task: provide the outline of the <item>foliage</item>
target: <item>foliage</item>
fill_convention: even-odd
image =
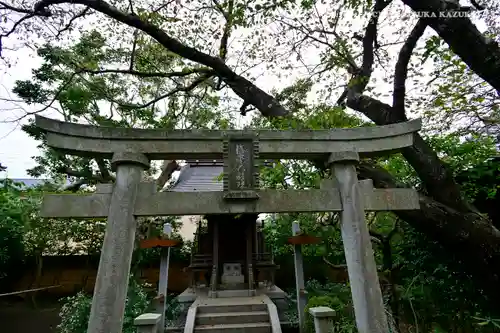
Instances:
[[[165,318],[166,320],[166,326],[173,326],[175,327],[178,321],[178,319],[181,315],[183,311],[183,307],[181,305],[178,301],[177,296],[176,294],[169,294],[167,299],[166,310]]]
[[[471,320],[472,316],[494,317],[484,301],[485,296],[469,275],[464,273],[459,261],[444,250],[439,244],[401,222],[391,213],[366,214],[370,229],[378,237],[374,238],[375,257],[379,268],[382,285],[394,284],[394,289],[383,287],[384,297],[388,303],[389,315],[409,327],[417,327],[422,330],[440,329],[449,332],[454,332],[460,327],[467,327],[474,331],[479,328],[477,320]],[[333,214],[276,214],[268,217],[265,223],[267,241],[275,253],[291,255],[291,247],[285,244],[291,232],[290,226],[293,221],[299,221],[302,229],[309,234],[321,237],[322,241],[319,245],[309,245],[304,247],[305,262],[312,256],[322,256],[332,263],[341,267],[345,262],[337,216]],[[454,175],[472,171],[488,173],[494,171],[489,164],[485,164],[495,152],[494,142],[488,137],[477,137],[464,140],[454,134],[428,136],[428,140]],[[313,164],[280,161],[275,163],[274,167],[263,170],[261,174],[266,186],[278,188],[306,188],[317,187],[318,171]],[[325,286],[318,286],[315,282],[311,282],[309,289],[318,291],[310,291],[310,306],[326,305],[336,309],[350,309],[350,297],[348,287],[342,284],[329,284]],[[402,182],[418,188],[423,187],[416,173],[401,155],[396,155],[386,159],[378,159],[379,164],[388,170]],[[472,197],[484,189],[485,184],[480,184],[472,178],[462,186],[464,196]],[[349,332],[353,327],[353,322],[343,322],[348,318],[352,318],[352,314],[342,312],[338,330]],[[485,320],[482,327],[493,326],[492,322]],[[316,278],[314,274],[305,278]],[[325,274],[317,270],[315,274]],[[498,186],[490,183],[485,186]],[[342,293],[339,288],[344,290],[344,299]]]
[[[422,329],[430,329],[432,323],[438,324],[443,329],[453,332],[460,328],[464,329],[468,328],[472,330],[477,322],[470,319],[480,313],[486,316],[490,315],[486,301],[487,297],[482,290],[481,286],[476,285],[468,274],[461,269],[461,262],[443,251],[441,246],[424,235],[403,225],[402,236],[394,246],[400,261],[398,292],[403,307],[402,312],[407,313],[409,318],[414,317],[413,323]]]
[[[7,285],[4,279],[14,271],[15,266],[17,266],[24,260],[24,248],[23,235],[24,227],[29,218],[29,212],[31,209],[31,202],[22,198],[22,184],[16,183],[7,178],[0,181],[0,281],[3,281],[2,285]]]
[[[498,95],[494,89],[481,79],[456,55],[450,49],[438,36],[433,36],[426,41],[425,50],[420,57],[422,64],[431,59],[434,65],[432,76],[433,83],[430,98],[426,99],[420,106],[426,110],[424,114],[429,125],[427,130],[439,133],[447,132],[451,133],[493,136],[500,134],[500,115]],[[496,38],[497,34],[488,29],[484,34],[489,38]],[[463,122],[464,117],[467,121]]]
[[[455,133],[454,134],[438,135],[428,135],[427,139],[429,143],[454,176],[473,169],[484,163],[497,154],[496,144],[492,137],[478,136],[473,136],[463,137]],[[404,158],[400,155],[394,155],[378,162],[400,181],[405,184],[419,188],[422,188],[422,184],[416,172]],[[462,190],[464,195],[470,199],[474,197],[480,189],[476,187],[474,181],[470,181],[462,184]],[[493,169],[486,166],[482,168],[484,173],[493,172]],[[496,190],[492,188],[490,188],[491,195],[494,195]],[[482,173],[477,169],[480,173],[476,175],[476,179],[481,177]]]
[[[352,303],[350,291],[348,285],[337,283],[329,283],[322,285],[314,280],[309,280],[306,286],[306,290],[308,291],[309,299],[306,308],[306,326],[307,332],[315,333],[313,319],[308,310],[313,307],[324,306],[331,308],[335,311],[335,316],[333,319],[333,332],[346,333],[355,332],[354,314],[352,308]]]
[[[134,127],[172,129],[176,128],[223,127],[231,127],[231,120],[223,111],[219,110],[219,98],[208,91],[207,84],[193,84],[199,80],[196,74],[204,75],[203,68],[196,66],[188,66],[185,62],[141,35],[135,41],[134,67],[137,72],[151,72],[158,71],[163,73],[179,69],[179,78],[162,75],[139,76],[131,75],[123,76],[118,72],[100,72],[101,68],[109,67],[128,58],[126,51],[120,46],[110,47],[104,34],[96,29],[82,35],[78,42],[68,47],[58,46],[47,43],[37,49],[38,55],[43,61],[41,66],[33,71],[33,79],[16,81],[13,92],[27,104],[46,103],[48,108],[57,110],[61,118],[67,121],[82,122],[97,125],[115,127]],[[63,173],[70,177],[71,181],[92,184],[99,182],[109,182],[113,180],[113,174],[110,169],[109,161],[58,154],[46,148],[43,136],[31,122],[22,126],[23,130],[33,138],[42,141],[40,147],[42,154],[34,158],[38,165],[27,171],[32,177],[46,176],[55,177]],[[149,171],[150,175],[158,171],[158,165],[153,162],[153,168]],[[186,93],[183,95],[174,95],[177,91]],[[166,103],[164,95],[171,96]],[[161,63],[160,67],[151,65]]]
[[[87,327],[91,309],[92,297],[80,291],[77,295],[65,298],[60,313],[61,322],[58,326],[58,332],[63,333],[83,333],[87,332]],[[133,324],[134,319],[141,314],[147,312],[150,304],[150,296],[145,291],[144,286],[140,285],[131,275],[130,279],[125,307],[125,312],[123,326],[123,333],[133,333],[136,329]]]

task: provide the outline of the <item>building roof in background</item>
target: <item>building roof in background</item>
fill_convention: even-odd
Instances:
[[[10,179],[14,182],[18,183],[22,183],[27,187],[29,188],[44,184],[44,183],[49,181],[49,179],[45,179],[29,178],[20,178],[18,179]]]
[[[16,183],[22,183],[28,188],[32,188],[39,185],[42,185],[47,182],[50,182],[50,179],[29,178],[28,178],[11,178],[9,179]],[[65,181],[67,182],[63,185],[69,185],[72,184],[68,181]]]

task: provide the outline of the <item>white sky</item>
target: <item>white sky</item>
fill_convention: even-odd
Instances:
[[[16,64],[6,71],[0,72],[0,161],[3,165],[8,167],[7,176],[11,178],[29,178],[25,170],[35,166],[35,162],[30,157],[38,155],[37,142],[29,137],[20,128],[19,123],[7,123],[6,121],[13,120],[23,114],[13,103],[4,101],[3,99],[11,99],[15,97],[11,92],[16,80],[30,79],[31,75],[31,70],[39,66],[42,62],[35,57],[29,50],[24,49],[14,54],[17,60]],[[269,91],[273,87],[283,86],[283,83],[278,81],[276,77],[262,76],[256,82],[258,86],[265,90]],[[42,114],[48,117],[57,118],[56,112],[47,112]],[[377,87],[387,91],[392,91],[389,81],[389,86]],[[18,106],[30,111],[29,106],[22,104]],[[485,27],[481,24],[481,29]]]

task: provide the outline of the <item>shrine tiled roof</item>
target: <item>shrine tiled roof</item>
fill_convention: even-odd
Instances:
[[[223,191],[222,173],[223,173],[223,160],[186,160],[186,164],[181,169],[177,181],[169,191],[178,192],[216,191]],[[266,161],[266,164],[272,163]]]
[[[185,165],[181,168],[179,176],[177,181],[170,191],[179,192],[215,191],[222,191],[223,189],[222,175],[223,169],[223,160],[187,160]]]

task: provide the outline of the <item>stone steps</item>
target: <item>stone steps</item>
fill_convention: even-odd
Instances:
[[[244,297],[252,297],[256,295],[256,291],[254,290],[243,289],[241,290],[222,290],[216,291],[217,297],[218,298],[225,298]]]
[[[232,304],[224,304],[221,302],[217,302],[209,305],[199,305],[197,308],[197,313],[201,314],[206,313],[221,313],[242,312],[265,311],[267,311],[267,305],[263,303],[250,303],[244,304],[240,303]]]
[[[197,333],[205,332],[216,333],[272,333],[271,325],[268,323],[247,323],[245,324],[234,324],[212,325],[200,325],[195,327],[194,332]]]
[[[202,313],[197,316],[196,321],[196,325],[218,325],[227,324],[256,323],[263,322],[265,323],[269,321],[269,315],[267,311],[253,311],[249,312],[209,313]]]
[[[213,299],[198,305],[197,308],[194,328],[194,332],[215,333],[271,333],[272,331],[267,304],[263,302],[261,298],[255,297],[243,297],[239,298]]]

